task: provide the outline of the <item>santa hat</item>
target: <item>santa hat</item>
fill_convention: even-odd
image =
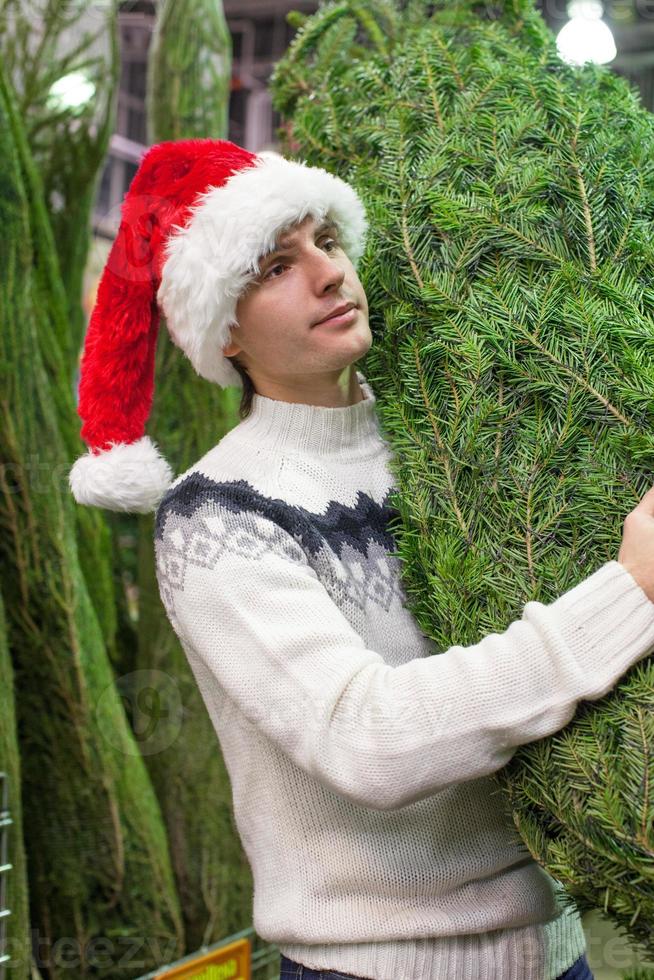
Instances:
[[[74,462],[68,478],[76,502],[117,511],[144,513],[154,510],[174,478],[170,466],[144,431],[153,399],[155,350],[161,310],[172,341],[184,352],[199,375],[223,387],[243,385],[240,375],[221,351],[230,341],[238,298],[259,271],[259,259],[274,247],[279,232],[311,215],[319,222],[328,217],[338,225],[342,248],[355,266],[363,251],[367,223],[362,202],[350,184],[322,169],[286,159],[272,150],[254,154],[227,140],[195,139],[160,143],[146,151],[123,202],[120,227],[104,268],[85,339],[80,368],[78,413],[83,422],[81,435],[90,450]]]

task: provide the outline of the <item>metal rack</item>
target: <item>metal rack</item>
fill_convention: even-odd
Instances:
[[[14,865],[8,862],[8,829],[13,823],[10,815],[8,803],[8,788],[9,778],[6,772],[0,770],[0,980],[5,980],[6,972],[6,966],[10,960],[10,955],[6,952],[7,940],[7,920],[12,911],[7,904],[7,890],[8,873]]]

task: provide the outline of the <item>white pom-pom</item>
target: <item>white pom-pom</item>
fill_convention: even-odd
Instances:
[[[109,449],[96,454],[89,452],[77,459],[69,472],[69,483],[74,497],[79,504],[95,506],[110,510],[134,513],[147,513],[156,509],[163,495],[175,477],[169,465],[148,436],[144,436],[132,443],[116,443]]]

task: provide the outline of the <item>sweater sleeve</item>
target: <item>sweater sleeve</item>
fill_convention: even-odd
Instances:
[[[622,564],[611,560],[549,605],[528,601],[519,620],[469,647],[455,646],[440,654],[414,659],[397,667],[389,666],[353,629],[315,573],[294,536],[259,515],[239,514],[239,529],[230,531],[220,547],[199,537],[181,572],[173,533],[156,542],[159,589],[172,624],[189,657],[201,659],[210,682],[219,685],[241,712],[300,767],[339,794],[365,807],[382,810],[402,807],[453,784],[490,774],[507,763],[518,746],[554,733],[570,721],[580,699],[597,699],[609,691],[625,671],[654,647],[654,605]],[[163,569],[171,565],[177,569],[174,588],[164,576]]]

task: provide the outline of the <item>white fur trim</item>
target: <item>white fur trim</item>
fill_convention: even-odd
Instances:
[[[339,226],[343,248],[355,267],[363,253],[367,223],[363,203],[353,188],[340,178],[320,168],[289,160],[274,151],[262,151],[253,166],[237,171],[222,186],[211,188],[199,197],[185,226],[176,228],[167,240],[158,297],[172,341],[184,351],[199,375],[224,387],[242,385],[240,375],[221,351],[231,340],[230,331],[237,321],[235,312],[238,298],[259,269],[258,260],[273,247],[280,231],[312,214],[319,222],[328,214]]]
[[[147,513],[155,509],[164,493],[173,480],[173,471],[147,435],[132,443],[115,443],[108,450],[95,454],[89,452],[77,459],[69,472],[69,484],[76,501],[81,504],[101,507],[108,510],[135,513]]]

